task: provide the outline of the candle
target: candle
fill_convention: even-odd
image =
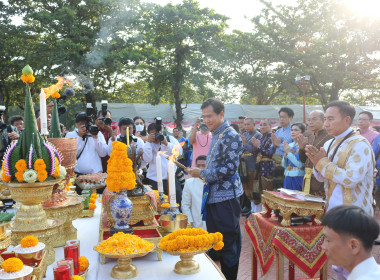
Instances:
[[[175,176],[174,163],[172,159],[170,159],[168,165],[168,174],[169,192],[169,197],[170,207],[176,207],[176,193],[175,180]]]
[[[71,270],[69,265],[61,265],[57,267],[53,267],[54,279],[55,280],[70,280],[73,275],[71,275]]]
[[[158,192],[161,193],[163,193],[163,185],[162,172],[161,157],[160,153],[157,153],[156,159],[156,163],[157,179]]]
[[[41,131],[41,135],[48,135],[47,117],[46,102],[46,95],[43,89],[41,89],[40,98],[40,115]]]
[[[73,259],[74,265],[74,271],[75,275],[78,275],[79,271],[79,260],[78,262],[79,256],[79,250],[78,246],[74,245],[66,245],[64,248],[64,255],[65,259],[69,258]]]
[[[130,138],[129,131],[129,127],[125,128],[127,129],[127,134],[126,132],[127,136],[127,147],[129,147],[129,136]]]

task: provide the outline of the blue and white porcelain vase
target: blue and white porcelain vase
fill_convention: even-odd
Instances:
[[[115,198],[111,201],[110,206],[110,211],[115,223],[114,227],[110,230],[114,233],[119,232],[129,233],[133,233],[133,229],[129,225],[129,220],[131,216],[133,208],[133,202],[129,199],[127,194],[127,190],[122,190],[118,193],[116,193]]]

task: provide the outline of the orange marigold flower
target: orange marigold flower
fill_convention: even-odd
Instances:
[[[34,169],[37,171],[47,170],[46,169],[46,165],[43,159],[37,159],[34,164]]]
[[[44,170],[42,171],[38,171],[37,173],[37,177],[39,182],[42,182],[46,180],[48,176],[48,173]]]
[[[20,181],[20,183],[24,181],[23,178],[24,172],[20,171],[19,171],[17,172],[16,172],[15,176],[18,181],[19,183]]]
[[[6,272],[10,273],[19,271],[22,269],[24,265],[22,261],[18,258],[8,258],[8,259],[4,261],[1,265],[1,269],[2,267]]]
[[[215,248],[213,249],[217,251],[220,250],[224,247],[224,242],[222,241],[220,241],[216,243],[213,248]]]
[[[79,256],[78,262],[79,260],[79,265],[80,271],[86,271],[89,266],[89,262],[87,258],[85,256],[81,256],[80,258]]]
[[[91,196],[91,198],[93,198],[97,199],[98,197],[99,196],[95,193],[92,193]]]
[[[25,74],[21,75],[21,80],[25,83],[33,83],[35,81],[35,77],[31,74]]]
[[[94,198],[90,198],[90,202],[94,204],[96,203],[96,199]]]
[[[22,171],[22,172],[26,171],[27,167],[27,164],[25,160],[23,159],[21,159],[17,161],[15,165],[15,166],[18,171]]]
[[[34,236],[30,235],[25,237],[21,240],[20,245],[21,243],[21,247],[32,247],[37,246],[37,245],[39,242],[38,238],[37,238]]]
[[[52,97],[57,99],[60,98],[60,94],[57,92],[56,92],[51,95]]]
[[[70,187],[68,186],[66,186],[66,191],[70,191]]]
[[[68,186],[72,186],[72,182],[70,182],[69,181]]]
[[[75,275],[73,276],[72,276],[70,280],[84,280],[81,276]]]
[[[92,210],[96,209],[96,205],[93,203],[89,203],[89,210]]]
[[[169,208],[170,207],[170,203],[163,203],[162,202],[161,207],[165,208]],[[176,206],[178,207],[179,205],[177,202]]]

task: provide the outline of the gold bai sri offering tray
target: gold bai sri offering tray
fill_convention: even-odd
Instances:
[[[77,229],[73,226],[72,221],[78,218],[81,214],[84,207],[83,202],[84,198],[80,196],[76,195],[77,196],[68,196],[66,203],[63,205],[49,207],[45,207],[44,209],[46,213],[48,218],[58,219],[64,222],[61,236],[57,236],[57,239],[53,247],[60,247],[65,245],[67,240],[73,240],[77,239]]]
[[[111,273],[111,277],[115,278],[116,279],[128,279],[136,277],[138,273],[136,266],[131,263],[132,259],[135,258],[142,257],[154,251],[154,247],[150,251],[136,254],[123,255],[107,254],[102,253],[96,250],[96,245],[94,248],[95,252],[96,251],[102,256],[104,257],[116,259],[118,260],[118,264],[113,267]]]
[[[211,249],[211,247],[205,250],[197,251],[186,253],[176,252],[164,251],[170,255],[176,256],[180,256],[180,261],[175,264],[174,272],[178,274],[187,275],[198,273],[200,270],[200,266],[198,262],[192,259],[195,255],[204,253]]]
[[[283,193],[272,191],[265,191],[264,189],[262,197],[262,203],[265,208],[265,213],[261,213],[266,217],[270,217],[272,210],[279,210],[279,211],[283,218],[281,225],[285,227],[291,226],[291,217],[293,213],[300,217],[312,217],[312,223],[315,225],[321,225],[321,219],[324,214],[324,202],[320,202],[312,201],[301,200],[289,195]]]

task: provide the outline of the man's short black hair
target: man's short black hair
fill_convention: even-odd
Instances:
[[[205,155],[201,155],[196,158],[195,163],[199,160],[206,160],[207,158]]]
[[[230,125],[238,134],[239,132],[239,126],[235,123],[231,123]]]
[[[326,110],[331,107],[337,107],[340,113],[343,117],[349,116],[351,120],[351,124],[352,123],[356,113],[354,106],[352,106],[349,102],[345,101],[332,101],[326,106]]]
[[[75,117],[75,121],[76,123],[80,122],[85,121],[87,120],[87,116],[86,112],[80,112],[76,113]]]
[[[201,110],[205,109],[206,107],[211,106],[213,107],[213,111],[217,114],[219,115],[222,112],[224,112],[224,104],[219,100],[212,98],[210,98],[203,102],[203,104],[201,106]]]
[[[147,128],[147,132],[150,133],[150,131],[155,130],[157,130],[157,128],[156,123],[150,123]],[[155,131],[157,132],[159,131]]]
[[[291,108],[287,107],[284,107],[280,108],[280,109],[278,113],[279,115],[282,111],[283,112],[287,114],[289,118],[293,118],[294,116],[294,112]]]
[[[179,132],[179,128],[178,127],[174,127],[173,130],[174,133],[174,130],[178,130]]]
[[[101,110],[99,111],[98,112],[98,116],[97,117],[103,116],[102,115],[102,110]],[[107,111],[110,115],[112,118],[112,116],[111,112],[108,108]]]
[[[247,118],[244,116],[239,116],[238,119],[241,120],[242,119],[243,120]]]
[[[122,117],[119,121],[118,125],[119,127],[119,128],[124,125],[133,125],[135,131],[135,125],[133,120],[129,118]]]
[[[373,114],[371,112],[367,111],[363,111],[359,113],[359,117],[361,114],[366,114],[372,122],[373,118]]]
[[[293,125],[292,123],[291,129],[293,126],[297,126],[301,131],[301,133],[304,133],[306,130],[306,126],[302,123],[294,123]]]
[[[20,115],[14,115],[16,116],[12,116],[10,119],[11,125],[15,124],[13,123],[17,121],[22,121],[24,120],[22,116]]]
[[[348,205],[342,205],[333,208],[325,214],[325,215],[322,219],[322,225],[326,226],[334,231],[340,235],[347,235],[355,237],[361,241],[364,247],[368,251],[370,251],[372,247],[374,242],[377,238],[379,234],[380,230],[379,225],[375,219],[371,216],[367,214],[364,210],[356,206]]]

